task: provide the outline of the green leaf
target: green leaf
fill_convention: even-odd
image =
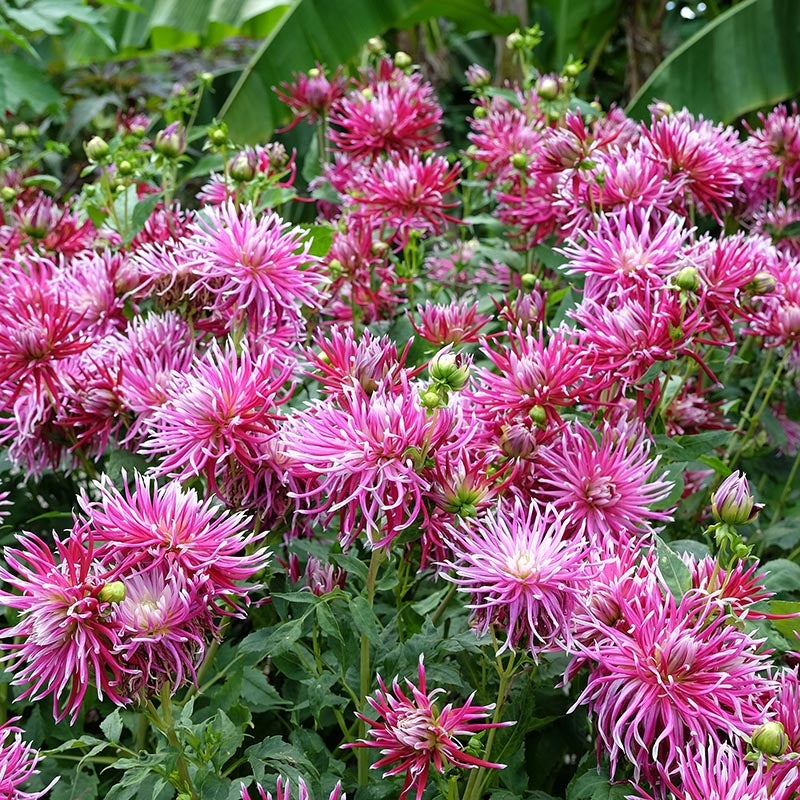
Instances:
[[[618,785],[612,785],[607,770],[599,771],[591,767],[586,771],[574,777],[567,787],[566,800],[624,800],[631,792],[630,784]]]
[[[800,602],[792,601],[771,600],[770,603],[770,609],[771,613],[781,615],[788,615],[787,619],[776,619],[772,620],[773,627],[780,633],[787,638],[789,642],[796,644],[798,639],[797,635],[800,630]]]
[[[332,244],[334,232],[331,227],[324,225],[316,225],[307,227],[312,240],[309,250],[309,254],[318,257],[323,257],[327,255]]]
[[[720,458],[713,455],[701,455],[698,459],[700,462],[710,467],[723,479],[728,477],[732,472],[731,467]]]
[[[800,88],[800,50],[797,46],[800,26],[796,0],[743,0],[719,15],[673,52],[659,65],[629,104],[627,111],[633,118],[644,119],[650,116],[647,107],[654,99],[666,101],[676,108],[685,106],[693,112],[718,121],[729,122],[752,110],[773,105],[795,94]]]
[[[555,38],[555,66],[560,69],[570,56],[583,57],[595,43],[603,40],[605,33],[617,26],[622,3],[618,0],[540,0],[539,4],[547,9],[550,13],[552,24],[546,31],[546,38]]]
[[[401,25],[404,19],[424,20],[437,16],[440,3],[425,0],[348,0],[346,13],[342,13],[341,4],[327,0],[294,0],[266,38],[232,90],[221,112],[235,140],[250,143],[267,139],[276,128],[290,119],[291,114],[272,91],[272,87],[291,79],[293,73],[306,71],[318,61],[331,69],[355,57],[369,38]],[[462,19],[465,14],[486,15],[485,0],[452,0],[442,4],[460,8]]]
[[[289,706],[288,701],[284,700],[273,686],[269,684],[264,673],[255,667],[249,666],[244,668],[241,690],[241,696],[250,710],[255,713],[259,713],[274,709]]]
[[[418,25],[434,17],[441,17],[453,22],[459,27],[471,33],[480,31],[500,36],[508,35],[521,25],[519,18],[513,15],[502,15],[493,13],[486,3],[473,0],[427,0],[397,22],[393,27],[404,29]]]
[[[118,743],[122,734],[123,724],[120,709],[116,709],[100,723],[100,727],[109,742]]]
[[[669,544],[670,549],[677,553],[687,553],[691,555],[699,561],[711,555],[711,551],[708,545],[702,542],[688,539],[672,540]]]
[[[349,605],[354,624],[359,632],[371,640],[376,640],[379,635],[379,623],[374,611],[366,599],[360,595],[352,598]]]
[[[776,594],[783,593],[795,593],[800,592],[800,565],[786,559],[776,559],[766,563],[759,571],[764,587],[769,591]]]
[[[52,87],[52,82],[45,72],[20,58],[11,54],[0,53],[0,75],[2,75],[4,93],[3,110],[8,112],[17,113],[23,105],[28,105],[35,114],[42,114],[52,107],[58,106],[62,101],[61,95]]]
[[[274,628],[256,631],[245,637],[240,646],[240,650],[245,653],[253,652],[272,657],[286,653],[302,637],[303,619],[296,619],[282,623]]]
[[[678,604],[686,592],[692,588],[692,577],[689,569],[680,557],[664,540],[657,536],[656,543],[657,563],[662,577],[667,587]]]
[[[142,230],[157,204],[162,198],[161,193],[154,193],[138,201],[133,208],[128,236],[129,241]]]

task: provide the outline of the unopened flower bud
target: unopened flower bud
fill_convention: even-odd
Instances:
[[[523,153],[514,153],[509,160],[512,166],[516,169],[522,171],[526,169],[529,163],[529,159],[527,155]]]
[[[123,601],[126,596],[126,587],[122,581],[112,581],[103,586],[98,595],[99,599],[105,602],[118,603]]]
[[[674,113],[674,109],[668,102],[659,100],[654,102],[648,107],[654,119],[658,120],[671,115]]]
[[[524,273],[520,279],[521,285],[523,290],[527,292],[533,291],[537,286],[539,280],[536,275],[529,273]]]
[[[488,115],[488,110],[483,106],[479,106],[475,108],[474,115],[475,119],[485,119]]]
[[[395,54],[393,59],[395,66],[402,70],[408,69],[412,64],[412,60],[411,56],[407,53],[403,51],[397,51]]]
[[[156,152],[168,158],[176,158],[184,152],[185,148],[185,130],[179,122],[174,122],[156,134],[155,140],[153,146]]]
[[[528,415],[533,422],[537,427],[544,428],[547,422],[547,418],[546,409],[540,405],[535,405],[530,410]]]
[[[742,473],[737,470],[724,480],[712,495],[712,513],[717,520],[732,526],[745,524],[753,521],[764,505],[755,502],[750,492],[748,481]]]
[[[435,356],[429,363],[429,373],[431,378],[435,383],[440,384],[450,390],[458,391],[464,387],[468,381],[470,373],[468,364],[463,364],[460,356],[448,351],[443,351]]]
[[[564,66],[563,73],[567,78],[576,78],[583,70],[585,66],[582,61],[570,61]]]
[[[368,51],[372,55],[381,55],[385,50],[385,41],[380,37],[372,37],[367,40],[366,46]]]
[[[101,136],[94,136],[89,141],[84,144],[84,148],[87,158],[92,162],[98,162],[107,156],[109,151],[109,147],[106,141]]]
[[[14,139],[26,139],[32,137],[32,129],[27,123],[21,122],[15,124],[12,128],[11,134]]]
[[[491,81],[491,76],[488,70],[482,66],[477,64],[472,64],[466,71],[466,77],[468,85],[473,89],[479,89],[488,86]]]
[[[373,99],[373,90],[369,87],[365,87],[361,90],[361,94],[365,100],[370,101]]]
[[[438,392],[432,389],[428,389],[421,394],[421,403],[424,408],[433,409],[441,407],[443,405],[441,397]]]
[[[117,164],[117,169],[120,176],[129,176],[133,171],[133,166],[130,161],[124,159]]]
[[[254,177],[258,163],[258,159],[254,150],[245,150],[238,153],[229,163],[229,173],[234,180],[244,182],[251,180]]]
[[[228,141],[228,132],[227,125],[221,123],[208,130],[208,140],[213,146],[218,147],[224,146]]]
[[[675,286],[682,290],[689,291],[694,291],[699,287],[700,283],[699,273],[695,267],[688,266],[681,269],[677,274],[674,279]]]
[[[556,99],[560,92],[560,88],[559,81],[554,77],[550,75],[540,76],[536,83],[536,92],[540,98],[546,101],[552,101]]]
[[[4,141],[0,141],[0,162],[6,159],[10,156],[11,152],[9,147]]]
[[[205,86],[209,86],[213,83],[214,77],[213,73],[207,71],[203,71],[198,74],[198,78],[199,82]]]
[[[525,39],[521,32],[517,30],[506,37],[506,48],[513,50],[518,50],[523,48],[525,44]]]
[[[377,256],[383,256],[387,253],[389,249],[389,245],[385,242],[376,240],[372,242],[371,249],[372,253]]]
[[[777,287],[777,281],[774,275],[765,271],[760,271],[755,275],[753,279],[746,288],[752,295],[763,295],[773,293]]]
[[[782,723],[775,721],[764,723],[755,730],[751,737],[751,743],[753,748],[766,755],[771,756],[778,756],[783,754],[789,748],[789,740]]]
[[[17,190],[9,186],[5,186],[0,189],[0,198],[3,202],[7,203],[11,203],[15,201],[17,197]]]

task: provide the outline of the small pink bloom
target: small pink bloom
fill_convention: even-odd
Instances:
[[[356,715],[368,725],[368,738],[344,747],[368,747],[380,749],[381,757],[372,765],[373,769],[389,768],[383,773],[385,777],[406,773],[399,800],[403,800],[413,789],[416,793],[416,800],[422,799],[431,767],[441,773],[448,767],[453,766],[469,769],[477,767],[502,769],[504,765],[486,761],[468,753],[457,737],[470,736],[483,730],[514,724],[507,722],[486,722],[494,705],[478,706],[472,704],[473,695],[461,706],[446,705],[440,710],[435,704],[435,698],[445,690],[436,688],[428,693],[422,655],[420,656],[417,687],[407,679],[406,686],[411,695],[405,695],[396,677],[389,691],[380,674],[377,678],[380,689],[366,700],[378,716],[377,720],[360,713]]]
[[[36,800],[45,796],[59,779],[58,777],[42,790],[37,792],[28,792],[23,790],[23,785],[38,772],[36,767],[41,757],[38,751],[23,739],[23,730],[13,724],[18,718],[14,718],[0,726],[0,797],[4,800]]]

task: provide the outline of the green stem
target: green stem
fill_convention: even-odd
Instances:
[[[366,706],[366,698],[369,693],[371,683],[370,642],[366,635],[362,633],[360,641],[360,706],[362,713]],[[375,594],[378,570],[383,559],[384,554],[382,549],[376,548],[372,552],[366,585],[366,594],[369,607],[372,608]],[[369,756],[367,748],[358,748],[357,752],[358,772],[358,786],[363,787],[368,784]],[[359,725],[359,734],[360,738],[366,737],[366,723],[361,721]]]
[[[446,609],[454,596],[457,590],[456,584],[451,584],[447,592],[442,600],[439,604],[431,618],[431,621],[434,626],[437,626]]]
[[[756,384],[741,415],[736,428],[732,433],[730,442],[726,452],[725,458],[726,462],[732,455],[738,443],[737,436],[742,432],[765,379],[773,357],[774,350],[769,350],[764,364],[757,379]]]
[[[502,660],[499,656],[497,667],[500,679],[496,704],[492,720],[493,724],[500,722],[504,706],[518,665],[516,661],[516,654],[511,652],[507,665],[503,666]],[[478,800],[481,796],[488,776],[489,768],[479,767],[471,771],[463,796],[463,800]],[[487,739],[486,746],[484,750],[483,759],[489,761],[497,729],[491,727]]]
[[[134,750],[140,752],[145,749],[147,741],[147,735],[149,731],[149,719],[147,713],[141,711],[138,715],[137,727],[135,739]]]
[[[153,721],[166,737],[169,744],[178,754],[176,763],[177,777],[177,782],[173,784],[179,793],[183,793],[193,800],[201,800],[193,785],[189,771],[187,759],[181,742],[175,729],[169,685],[165,685],[162,689],[160,695],[160,713],[156,710],[151,701],[148,701],[148,707]]]
[[[740,442],[735,454],[730,461],[730,466],[733,467],[736,463],[744,448],[757,429],[758,423],[772,396],[778,384],[789,357],[791,349],[787,348],[776,370],[772,380],[764,395],[758,410],[752,418],[748,428]],[[730,458],[730,449],[728,455]]]

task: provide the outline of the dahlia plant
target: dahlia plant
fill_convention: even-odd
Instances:
[[[403,52],[391,59],[373,40],[358,71],[320,64],[277,90],[296,120],[316,129],[309,152],[289,152],[279,141],[239,147],[222,122],[198,127],[186,102],[154,117],[126,108],[114,137],[86,142],[87,163],[74,191],[50,196],[29,140],[8,137],[0,174],[0,252],[4,273],[0,305],[0,515],[4,548],[0,574],[0,793],[3,797],[341,800],[527,798],[796,798],[800,792],[800,621],[800,263],[798,110],[779,106],[750,128],[734,128],[656,102],[646,122],[575,98],[578,63],[548,76],[530,68],[533,28],[510,41],[525,70],[522,82],[496,86],[478,64],[466,73],[472,108],[465,147],[448,146],[436,90]]]

